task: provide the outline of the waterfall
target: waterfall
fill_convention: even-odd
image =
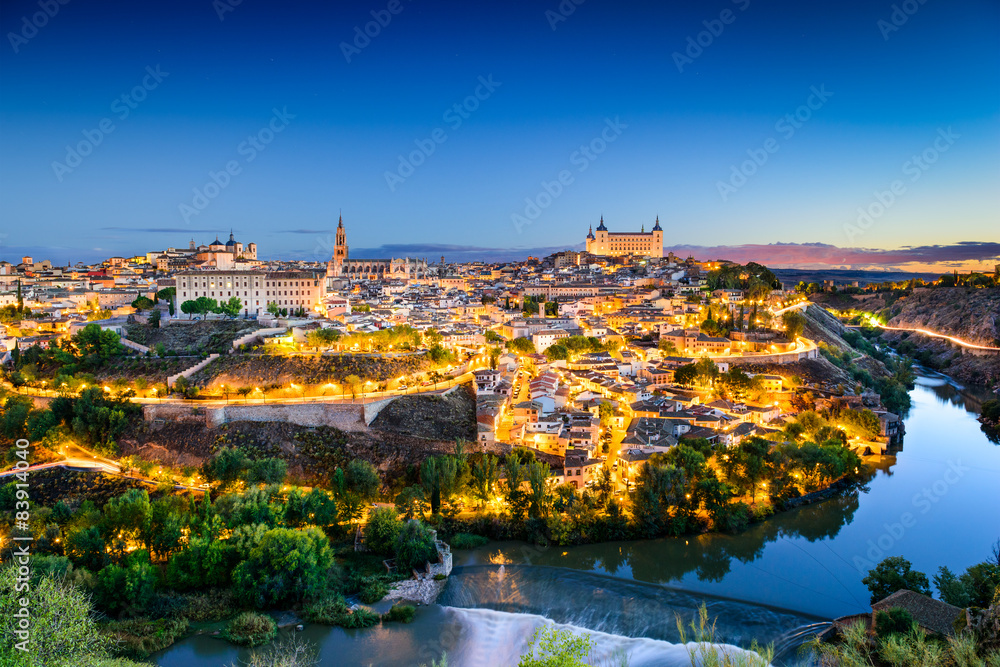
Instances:
[[[526,644],[537,629],[546,625],[591,637],[592,650],[587,662],[598,665],[617,665],[616,658],[627,655],[629,667],[690,667],[692,663],[689,651],[696,648],[696,644],[676,644],[661,640],[645,638],[631,638],[587,629],[569,624],[559,624],[539,615],[515,613],[483,609],[444,608],[463,629],[462,640],[448,655],[449,663],[463,667],[501,667],[516,666]],[[730,645],[719,644],[712,647],[718,652],[732,655],[744,653],[743,649]]]

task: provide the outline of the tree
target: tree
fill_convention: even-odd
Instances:
[[[243,475],[244,471],[250,466],[250,459],[242,450],[232,447],[223,447],[210,459],[204,462],[201,469],[207,479],[220,482],[224,485],[234,482]]]
[[[878,436],[881,431],[881,426],[878,417],[869,409],[860,410],[848,409],[841,412],[836,421],[846,430],[849,435],[860,437],[864,439],[871,440]]]
[[[674,356],[678,354],[678,350],[676,344],[671,340],[660,337],[657,347],[664,356]]]
[[[424,490],[420,485],[414,485],[405,488],[396,496],[394,501],[397,512],[408,520],[418,517],[422,518],[426,510],[426,498]]]
[[[403,527],[403,523],[395,510],[391,508],[380,507],[373,510],[369,515],[364,531],[365,547],[370,551],[374,553],[387,556],[394,553],[396,537]]]
[[[302,530],[275,528],[266,532],[260,541],[250,552],[249,557],[237,566],[233,573],[233,584],[235,592],[244,602],[260,607],[299,602],[304,598],[317,598],[326,590],[328,573],[334,562],[328,538],[319,528],[314,527]]]
[[[685,386],[692,386],[698,376],[698,372],[695,364],[686,364],[676,369],[674,373],[674,381],[678,384]]]
[[[149,325],[154,328],[159,328],[161,320],[161,311],[158,309],[154,309],[150,314],[148,320]]]
[[[128,608],[142,609],[150,600],[154,594],[157,580],[156,574],[149,560],[148,552],[141,550],[130,554],[124,567],[114,564],[109,565],[97,573],[97,584],[94,591],[95,602],[103,609],[113,614]]]
[[[524,337],[520,337],[508,342],[508,348],[512,351],[522,354],[532,354],[536,351],[534,345],[530,339]]]
[[[548,513],[549,496],[547,482],[550,471],[548,464],[536,460],[524,465],[525,477],[529,484],[529,507],[528,511],[531,518],[544,518]]]
[[[928,578],[924,573],[912,570],[912,564],[901,556],[892,556],[884,559],[873,569],[869,571],[866,577],[862,580],[871,593],[870,602],[873,604],[882,600],[898,590],[906,589],[929,596],[930,592]]]
[[[962,575],[956,576],[948,567],[940,567],[938,574],[934,576],[933,580],[942,600],[960,608],[974,607],[985,608],[989,607],[1000,585],[1000,566],[991,562],[983,562],[969,567]]]
[[[789,340],[793,340],[802,334],[807,323],[806,317],[802,313],[797,310],[790,310],[782,313],[782,321],[785,327],[786,335]]]
[[[306,337],[308,346],[315,348],[323,348],[328,349],[340,339],[340,333],[336,329],[330,328],[321,328],[309,332]]]
[[[352,374],[344,378],[344,385],[350,388],[352,399],[356,399],[357,395],[364,383],[364,382],[359,376]]]
[[[402,528],[395,537],[395,549],[397,569],[404,572],[414,568],[422,567],[426,562],[437,562],[437,552],[430,529],[418,520],[410,520],[404,524]]]
[[[287,474],[287,464],[284,460],[274,457],[260,459],[252,462],[246,472],[246,483],[253,484],[261,483],[266,484],[279,484],[283,482]]]
[[[154,307],[154,301],[145,296],[138,296],[131,304],[132,307],[137,309],[141,311],[150,309]]]
[[[96,323],[91,323],[74,335],[72,341],[81,358],[87,363],[93,365],[99,365],[107,361],[112,357],[122,354],[124,349],[120,343],[120,337],[114,331],[104,330]]]
[[[234,296],[227,301],[221,303],[211,310],[211,312],[222,314],[230,318],[234,318],[238,316],[243,308],[242,302],[239,298]]]
[[[360,459],[353,459],[347,464],[344,479],[347,490],[356,494],[364,501],[370,501],[376,499],[381,484],[381,480],[376,469],[370,462]]]
[[[481,505],[486,503],[492,499],[494,486],[499,481],[499,471],[497,458],[491,454],[488,454],[473,466],[471,476],[471,486],[474,497],[478,499]]]
[[[60,576],[44,575],[31,583],[31,628],[28,648],[29,662],[10,662],[6,664],[61,665],[94,665],[109,655],[110,647],[105,635],[99,631],[88,593]],[[18,640],[16,632],[19,627],[17,614],[21,609],[19,601],[25,594],[18,590],[18,571],[16,567],[4,567],[0,572],[0,655],[11,656],[21,653],[13,647]]]

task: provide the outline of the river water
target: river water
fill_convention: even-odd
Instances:
[[[687,648],[681,641],[676,618],[691,620],[703,602],[716,622],[716,641],[747,647],[753,639],[775,645],[777,665],[809,665],[798,649],[834,617],[865,611],[869,606],[868,592],[860,580],[884,556],[903,555],[930,578],[942,564],[957,572],[989,556],[991,544],[1000,537],[1000,447],[987,439],[975,417],[985,393],[961,387],[944,376],[928,374],[918,378],[900,452],[877,460],[872,478],[860,492],[780,514],[738,535],[717,535],[546,548],[518,543],[493,543],[473,552],[456,552],[456,566],[437,605],[420,609],[414,623],[356,631],[310,625],[303,633],[319,646],[322,665],[417,667],[447,652],[450,667],[514,666],[531,633],[542,624],[554,622],[591,635],[599,658],[628,653],[631,667],[691,665]],[[247,654],[209,636],[194,636],[170,648],[155,658],[162,667],[200,667],[232,664]]]

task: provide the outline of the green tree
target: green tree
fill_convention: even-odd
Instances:
[[[72,341],[82,360],[91,365],[99,365],[107,361],[112,357],[123,353],[124,349],[120,342],[120,337],[114,331],[104,330],[96,323],[90,323],[73,336]]]
[[[370,462],[360,459],[353,459],[347,464],[344,479],[346,489],[356,494],[364,501],[370,501],[376,499],[381,485],[381,480],[376,469]]]
[[[131,553],[124,567],[114,564],[110,565],[97,572],[97,583],[94,593],[95,602],[104,610],[114,613],[130,608],[140,609],[147,605],[155,591],[157,576],[149,560],[148,553],[144,550]]]
[[[383,507],[375,508],[370,514],[364,529],[365,546],[370,551],[374,553],[387,556],[394,553],[396,537],[403,527],[403,523],[394,509]]]
[[[536,350],[530,338],[520,337],[508,342],[507,345],[510,350],[522,354],[533,354]]]
[[[249,557],[237,566],[233,573],[234,590],[244,602],[260,607],[299,602],[304,598],[317,598],[327,589],[328,573],[333,564],[333,554],[327,537],[318,527],[299,530],[284,528],[274,528],[265,533],[259,543],[250,552]]]
[[[414,568],[422,568],[426,562],[437,562],[437,553],[430,529],[419,520],[410,520],[405,523],[395,538],[395,549],[397,569],[404,572]]]
[[[138,296],[130,305],[140,311],[148,310],[154,307],[154,301],[145,296]]]
[[[406,519],[423,518],[427,503],[425,491],[420,485],[414,485],[404,488],[395,498],[395,506],[397,511]]]
[[[202,472],[207,479],[220,482],[224,485],[228,485],[241,477],[250,465],[250,459],[242,450],[232,447],[223,447],[215,453],[212,458],[204,462],[202,466]]]
[[[870,600],[872,604],[884,599],[898,590],[906,589],[930,596],[930,592],[928,578],[924,573],[913,570],[910,562],[901,556],[892,556],[884,559],[861,580],[871,592]]]
[[[242,301],[239,298],[234,296],[228,300],[219,304],[210,311],[232,318],[238,317],[243,309]]]
[[[246,481],[250,484],[279,484],[283,482],[287,474],[287,463],[279,458],[271,457],[264,459],[260,459],[252,462],[246,472]]]
[[[43,575],[33,582],[31,588],[31,629],[27,647],[31,662],[3,662],[12,665],[50,665],[54,667],[91,667],[110,655],[110,646],[104,634],[99,631],[87,592],[59,576]],[[19,628],[17,613],[21,609],[19,601],[25,593],[18,591],[17,567],[0,568],[0,656],[12,656],[21,653],[13,646],[20,641],[16,632]]]
[[[492,499],[494,488],[499,479],[499,468],[497,458],[491,454],[488,454],[472,466],[471,480],[470,484],[474,497],[479,500],[481,505],[485,504]]]
[[[787,339],[793,340],[802,334],[807,323],[806,317],[802,313],[797,310],[787,310],[782,315],[782,321],[785,328]]]

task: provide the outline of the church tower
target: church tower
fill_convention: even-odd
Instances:
[[[346,233],[341,216],[340,216],[335,238],[334,261],[339,269],[348,258],[348,247],[346,243]]]

